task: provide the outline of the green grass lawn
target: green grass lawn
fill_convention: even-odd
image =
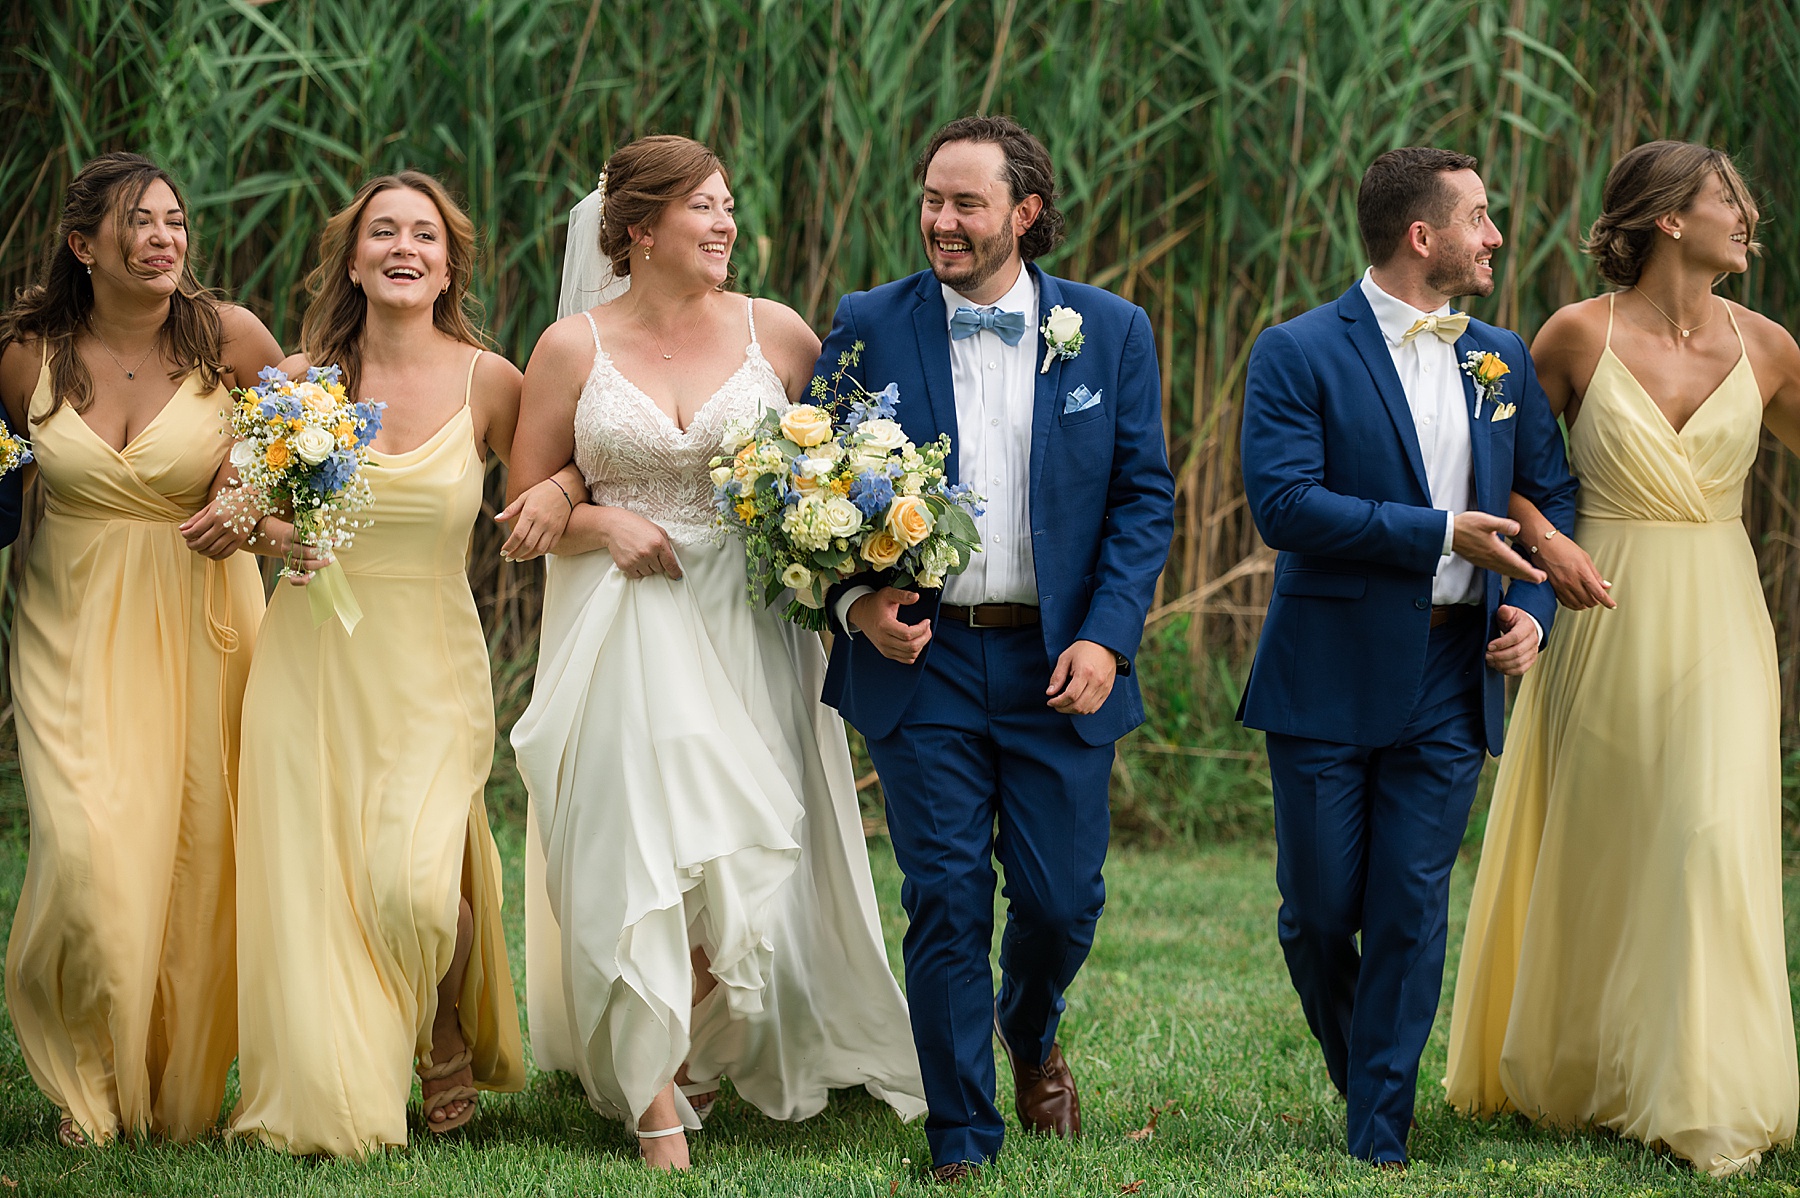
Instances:
[[[1776,1152],[1755,1178],[1718,1184],[1614,1137],[1531,1130],[1510,1119],[1479,1125],[1454,1116],[1440,1098],[1447,1010],[1425,1056],[1412,1170],[1400,1178],[1378,1173],[1343,1156],[1343,1116],[1291,992],[1275,939],[1271,847],[1253,843],[1186,852],[1117,851],[1109,866],[1110,903],[1092,956],[1070,995],[1062,1040],[1082,1086],[1085,1136],[1075,1144],[1010,1138],[1003,1158],[964,1193],[1014,1195],[1461,1194],[1537,1196],[1691,1193],[1795,1194],[1800,1183],[1800,1155]],[[291,1159],[251,1146],[135,1144],[89,1153],[65,1151],[54,1143],[54,1112],[36,1091],[7,1026],[0,1033],[0,1195],[519,1195],[668,1194],[734,1196],[809,1194],[879,1197],[936,1192],[922,1180],[925,1137],[859,1091],[839,1094],[825,1113],[801,1125],[775,1123],[728,1095],[694,1146],[695,1171],[683,1177],[652,1176],[639,1166],[624,1128],[590,1113],[573,1078],[535,1073],[520,1096],[488,1096],[470,1133],[441,1143],[428,1136],[365,1163]],[[898,875],[884,839],[869,844],[892,958],[898,966]],[[0,919],[9,920],[25,865],[23,831],[0,836]],[[515,968],[521,969],[518,831],[503,830]],[[1459,931],[1473,868],[1466,861],[1457,876],[1453,931]],[[1147,1142],[1126,1138],[1164,1104],[1172,1104]]]

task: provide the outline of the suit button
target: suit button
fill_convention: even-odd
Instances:
[[[1429,605],[1427,601],[1422,599],[1415,599],[1414,604],[1415,608],[1419,610],[1426,610]]]

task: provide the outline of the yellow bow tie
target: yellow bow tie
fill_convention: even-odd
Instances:
[[[1430,315],[1417,320],[1402,336],[1402,345],[1423,333],[1430,332],[1446,343],[1453,343],[1463,335],[1470,322],[1469,314],[1462,312],[1453,312],[1446,315]]]

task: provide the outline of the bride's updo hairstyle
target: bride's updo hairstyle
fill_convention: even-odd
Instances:
[[[64,403],[83,413],[93,400],[93,380],[73,345],[78,333],[86,327],[95,302],[92,278],[68,244],[71,235],[78,232],[91,241],[110,233],[128,263],[135,237],[130,218],[153,182],[167,183],[185,213],[186,204],[178,183],[152,160],[136,153],[110,152],[89,160],[69,183],[59,220],[36,284],[20,289],[12,306],[0,316],[0,351],[15,341],[41,341],[50,367],[52,405],[36,422],[42,423]],[[200,285],[193,271],[194,253],[190,242],[157,344],[178,364],[170,379],[175,382],[198,370],[203,390],[217,386],[221,375],[224,334],[216,295]]]
[[[1590,229],[1583,249],[1595,259],[1602,278],[1620,288],[1636,285],[1659,237],[1657,220],[1688,209],[1710,176],[1717,174],[1734,205],[1743,213],[1750,233],[1750,252],[1759,253],[1762,247],[1753,239],[1759,212],[1744,182],[1726,153],[1713,148],[1689,142],[1661,140],[1640,145],[1627,153],[1611,169],[1603,187],[1602,212]]]
[[[361,288],[351,282],[350,271],[366,210],[376,194],[400,187],[421,193],[433,202],[441,218],[447,255],[448,288],[433,302],[433,325],[452,339],[477,347],[491,347],[480,327],[480,304],[469,292],[476,261],[476,239],[472,221],[437,179],[419,171],[405,170],[368,179],[345,207],[328,219],[320,238],[318,263],[308,275],[305,284],[312,299],[301,325],[302,352],[314,366],[339,365],[347,391],[356,397],[360,376],[360,342],[366,319],[367,300]]]
[[[716,171],[730,184],[730,173],[714,151],[689,138],[675,135],[654,135],[634,140],[616,151],[604,166],[605,189],[598,246],[620,279],[630,276],[634,244],[630,229],[651,226],[670,204],[684,201]],[[727,286],[736,272],[734,264],[728,269]]]

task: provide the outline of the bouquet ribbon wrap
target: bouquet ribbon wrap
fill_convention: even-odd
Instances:
[[[316,572],[306,586],[310,611],[315,629],[320,627],[335,616],[348,634],[353,633],[363,614],[350,586],[347,576],[335,560]]]

